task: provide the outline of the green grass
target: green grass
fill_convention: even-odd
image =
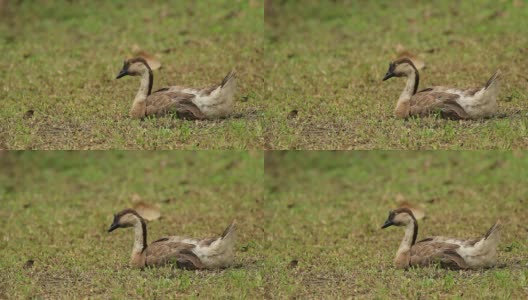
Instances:
[[[261,106],[263,95],[262,55],[263,51],[264,17],[263,3],[254,0],[244,1],[217,0],[213,1],[76,1],[58,1],[42,0],[37,3],[21,1],[0,1],[0,49],[2,56],[0,63],[0,149],[254,149],[262,147]],[[162,69],[154,71],[154,89],[170,85],[205,86],[220,82],[229,70],[236,68],[239,79],[234,116],[223,120],[195,122],[166,118],[139,121],[128,118],[128,112],[139,85],[139,78],[114,79],[122,66],[123,59],[132,55],[134,44],[150,53],[158,55],[162,65]],[[34,116],[28,119],[22,118],[27,110],[34,110]]]
[[[266,7],[265,32],[265,62],[267,85],[267,100],[263,122],[265,147],[271,149],[517,149],[528,147],[528,126],[526,106],[528,102],[528,77],[525,69],[528,64],[528,36],[523,29],[528,27],[528,4],[524,1],[415,1],[411,0],[393,1],[268,1],[272,4]],[[427,67],[421,71],[421,88],[436,85],[468,87],[484,84],[496,69],[500,69],[503,74],[499,103],[499,116],[485,120],[456,122],[432,118],[404,120],[397,120],[392,115],[398,96],[404,86],[404,79],[392,79],[386,82],[381,81],[390,61],[395,58],[397,44],[424,58]],[[291,110],[298,110],[297,118],[287,118]]]
[[[45,298],[55,299],[96,298],[100,299],[123,298],[143,299],[187,297],[192,298],[244,298],[259,297],[264,285],[262,245],[265,239],[261,227],[263,183],[263,155],[254,152],[109,152],[46,152],[0,153],[0,231],[0,299]],[[236,267],[219,271],[184,271],[168,267],[139,270],[129,268],[128,264],[133,238],[132,230],[116,231],[110,234],[106,232],[115,213],[131,205],[135,193],[144,201],[160,205],[162,218],[148,224],[150,242],[164,235],[181,235],[205,237],[221,233],[233,218],[240,224],[236,251]],[[23,268],[27,260],[35,260],[32,268]]]
[[[528,290],[528,250],[526,217],[528,210],[526,179],[528,175],[528,154],[521,153],[481,152],[366,152],[268,152],[265,157],[266,189],[265,213],[267,241],[265,249],[268,285],[272,287],[271,295],[280,298],[304,298],[427,299],[520,299],[526,297]],[[390,210],[396,207],[395,198],[425,205],[426,218],[420,221],[419,239],[433,235],[440,235],[469,238],[483,235],[498,218],[503,224],[502,239],[499,248],[499,267],[486,270],[472,271],[451,271],[433,267],[420,269],[396,270],[391,264],[403,234],[402,228],[392,227],[384,230],[380,229]],[[299,261],[296,267],[290,265],[293,260]]]

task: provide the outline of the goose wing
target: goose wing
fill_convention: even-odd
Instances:
[[[202,269],[205,267],[200,260],[192,250],[196,246],[191,244],[179,242],[172,242],[167,238],[163,238],[154,242],[147,247],[146,260],[146,265],[162,265],[174,263],[180,268],[185,269]]]
[[[192,101],[196,96],[196,95],[179,91],[171,91],[167,89],[161,89],[152,94],[147,98],[146,109],[146,115],[164,116],[165,114],[176,113],[179,118],[192,120],[199,119],[204,119],[205,115],[200,110]]]
[[[468,266],[460,255],[455,251],[460,247],[459,245],[441,242],[436,242],[431,238],[416,243],[411,249],[411,265],[418,265],[425,266],[437,263],[444,267],[456,269],[466,269]]]
[[[433,88],[428,88],[417,93],[411,98],[410,109],[410,114],[413,115],[425,116],[435,112],[441,112],[442,117],[452,119],[467,119],[469,116],[456,100],[461,97],[460,95],[446,92],[435,91]]]

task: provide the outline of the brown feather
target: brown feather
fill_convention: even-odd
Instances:
[[[167,241],[170,239],[168,238],[164,237],[166,238],[161,238],[157,240],[152,242],[151,244],[155,244],[154,243]]]
[[[166,87],[165,88],[161,88],[153,92],[153,95],[155,93],[167,91],[170,89]]]
[[[229,226],[225,229],[221,236],[221,238],[225,238],[226,236],[230,234],[235,230],[236,230],[237,225],[235,220],[233,220]]]
[[[177,261],[177,267],[182,269],[191,270],[196,270],[203,269],[206,267],[205,266],[200,260],[192,251],[188,250],[183,250],[179,255]]]
[[[203,265],[195,254],[191,251],[195,246],[195,245],[179,242],[172,242],[161,239],[149,245],[146,251],[146,265],[151,266],[158,266],[176,262],[176,266],[180,267],[180,265],[185,266],[185,268],[203,268]]]
[[[460,95],[443,92],[429,92],[429,89],[416,94],[411,98],[410,105],[410,115],[426,116],[440,111],[442,117],[453,119],[466,119],[470,117],[456,101],[460,96]]]
[[[225,77],[222,82],[221,81],[220,87],[224,87],[227,83],[236,77],[236,72],[233,70],[231,70]]]
[[[152,115],[158,117],[170,114],[176,114],[179,118],[188,119],[204,119],[205,115],[200,110],[192,101],[195,95],[181,92],[156,92],[149,96],[146,101],[146,116]]]
[[[460,247],[459,245],[440,242],[421,241],[415,244],[411,249],[410,266],[427,266],[436,263],[440,263],[442,266],[457,269],[465,269],[469,267],[455,250]]]

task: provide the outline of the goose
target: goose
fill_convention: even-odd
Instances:
[[[381,228],[383,229],[393,225],[396,226],[406,226],[405,234],[397,252],[394,261],[396,268],[407,268],[413,266],[427,266],[433,264],[438,263],[443,267],[454,269],[475,269],[492,267],[496,262],[496,249],[499,242],[501,225],[499,221],[494,224],[483,237],[475,239],[458,239],[439,236],[429,237],[420,241],[416,242],[418,231],[418,224],[411,210],[407,208],[399,208],[389,212],[389,216]]]
[[[145,59],[141,57],[136,57],[124,61],[123,66],[116,79],[119,79],[127,75],[141,77],[140,87],[136,95],[129,113],[130,117],[142,119],[148,116],[154,116],[158,117],[171,114],[175,114],[178,118],[194,120],[221,118],[228,116],[233,111],[234,96],[236,85],[236,75],[234,70],[229,72],[220,84],[214,85],[204,88],[191,88],[179,86],[174,86],[162,88],[152,93],[153,79],[153,72]]]
[[[411,116],[426,116],[439,111],[441,117],[451,119],[473,119],[489,117],[496,113],[497,109],[497,99],[499,88],[500,71],[496,71],[487,82],[484,86],[476,88],[462,89],[437,86],[428,88],[418,91],[419,79],[419,72],[410,59],[404,57],[396,60],[389,64],[389,68],[383,79],[385,81],[393,77],[407,77],[407,82],[405,87],[398,100],[394,113],[397,118],[407,118]]]
[[[192,270],[201,269],[210,269],[225,268],[231,265],[234,260],[234,245],[236,233],[236,224],[234,220],[225,230],[220,237],[216,237],[204,239],[196,239],[177,236],[169,236],[163,237],[147,245],[147,228],[145,220],[133,209],[125,209],[114,215],[114,219],[108,231],[108,233],[120,228],[134,227],[135,237],[130,262],[130,267],[142,268],[149,266],[161,266],[169,264],[174,264],[179,268]]]

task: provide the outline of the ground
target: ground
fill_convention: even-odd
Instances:
[[[259,1],[142,1],[44,1],[37,4],[21,1],[0,1],[0,50],[2,54],[0,81],[0,149],[262,149],[262,130],[260,122],[264,80],[262,72],[264,17],[263,3]],[[139,85],[139,79],[130,77],[114,80],[125,59],[133,54],[135,47],[158,57],[163,67],[154,72],[154,89],[170,85],[195,86],[199,87],[221,82],[224,76],[234,67],[238,73],[239,81],[233,117],[222,120],[193,122],[168,118],[133,120],[128,117],[128,112]]]
[[[528,4],[524,1],[443,1],[429,2],[408,0],[400,1],[308,1],[269,1],[266,10],[265,64],[266,68],[267,92],[265,114],[262,124],[266,149],[516,149],[528,147],[527,115],[528,77],[524,68],[528,63],[528,36],[525,29],[528,25]],[[503,74],[498,115],[490,119],[474,121],[448,121],[435,118],[400,120],[393,118],[393,111],[399,95],[405,84],[403,79],[382,80],[390,61],[396,57],[398,44],[425,60],[426,68],[421,71],[421,88],[436,85],[460,87],[472,87],[484,84],[498,68]]]
[[[0,270],[0,299],[23,299],[32,298],[61,299],[88,298],[105,299],[144,299],[186,297],[245,298],[262,294],[264,282],[262,252],[263,231],[259,225],[263,214],[262,209],[263,155],[256,152],[111,152],[46,152],[0,153],[0,176]],[[128,263],[133,241],[133,231],[125,229],[107,233],[114,214],[132,204],[133,199],[138,197],[148,203],[161,205],[161,219],[148,223],[148,238],[150,242],[164,235],[184,235],[198,237],[209,237],[221,234],[233,219],[237,220],[239,227],[236,249],[236,266],[227,270],[197,272],[166,268],[139,270],[129,268]]]
[[[265,249],[271,295],[280,298],[418,299],[525,299],[528,295],[528,249],[526,217],[528,213],[527,185],[528,155],[524,153],[472,152],[354,152],[267,152],[266,157],[266,200],[265,205],[267,242]],[[396,200],[425,205],[425,219],[419,221],[419,239],[434,235],[470,238],[482,236],[499,218],[503,224],[502,239],[498,249],[500,266],[492,269],[476,271],[453,271],[435,268],[396,270],[391,264],[403,235],[403,229],[396,227],[381,229],[390,209],[396,208]]]

